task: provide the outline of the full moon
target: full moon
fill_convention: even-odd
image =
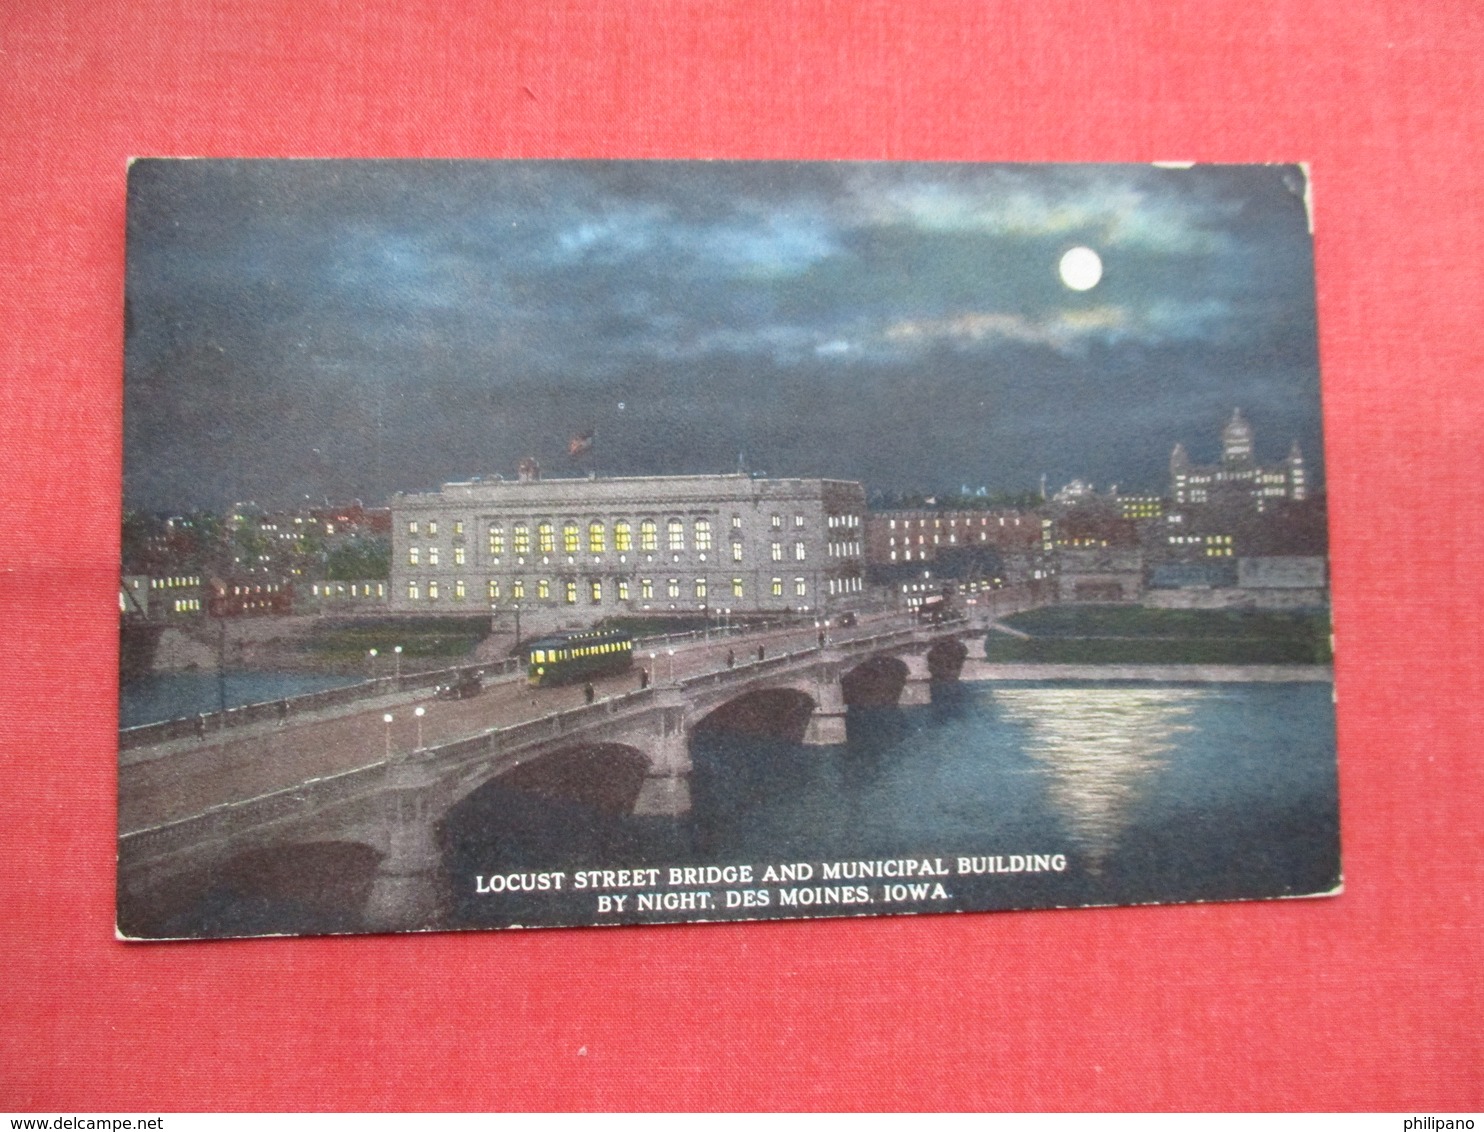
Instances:
[[[1087,291],[1097,285],[1101,278],[1103,268],[1101,259],[1096,252],[1087,247],[1079,246],[1069,250],[1062,256],[1058,267],[1060,278],[1067,287],[1075,291]]]

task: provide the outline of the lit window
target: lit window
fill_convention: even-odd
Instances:
[[[706,519],[696,519],[694,526],[695,547],[697,551],[709,551],[712,546],[712,535],[710,522]]]
[[[743,558],[743,548],[741,542],[734,542],[732,545],[732,561],[738,563],[742,562]]]
[[[744,596],[743,591],[743,578],[731,578],[731,590],[733,598],[741,598]]]
[[[655,521],[647,519],[640,522],[640,551],[651,552],[657,550],[657,526]]]
[[[781,529],[782,525],[782,516],[775,513],[770,516],[770,524],[773,529]]]
[[[465,581],[461,579],[457,579],[454,583],[454,593],[453,595],[456,600],[463,600],[466,595],[466,590]]]
[[[538,600],[549,600],[550,596],[550,587],[548,579],[540,579],[537,583],[537,596]]]
[[[520,579],[512,581],[511,588],[512,600],[523,600],[525,596],[525,588],[524,581]]]
[[[505,538],[503,527],[497,524],[489,526],[488,537],[488,546],[489,554],[496,557],[502,556],[505,551]]]
[[[783,597],[783,582],[781,578],[776,577],[771,579],[770,588],[772,597]]]
[[[419,526],[417,520],[411,520],[408,524],[408,533],[412,536],[417,536],[419,532]]]
[[[453,549],[454,561],[455,566],[462,566],[466,564],[466,552],[464,546],[458,546]]]
[[[453,523],[453,536],[464,536],[464,520],[455,520]]]
[[[671,551],[683,551],[685,547],[684,524],[679,518],[671,518],[667,524],[667,548]]]
[[[524,524],[516,524],[513,529],[513,550],[516,555],[527,555],[530,551],[530,537],[528,527]]]
[[[802,528],[805,524],[805,516],[801,513],[796,513],[794,517],[794,526],[797,528]]]
[[[742,526],[742,517],[735,513],[731,518],[731,526],[733,530],[740,530]]]
[[[797,597],[807,597],[807,587],[806,580],[801,577],[794,578],[794,592]]]
[[[569,521],[563,525],[563,550],[565,554],[572,555],[578,553],[579,543],[579,531],[576,523]]]
[[[438,523],[434,520],[429,520],[427,523],[427,534],[429,538],[436,537],[438,529]]]
[[[490,579],[487,584],[487,598],[491,601],[499,601],[501,594],[499,580]]]
[[[615,550],[619,552],[629,552],[632,548],[631,527],[627,521],[620,520],[615,524],[614,533],[614,540]]]
[[[548,522],[538,523],[537,534],[537,544],[538,552],[542,554],[549,554],[554,552],[554,529],[552,524]]]
[[[783,560],[783,550],[781,542],[773,541],[770,547],[770,554],[771,560],[777,562]]]
[[[641,595],[641,600],[649,600],[653,599],[653,583],[652,579],[645,578],[640,581]]]
[[[408,553],[408,562],[410,566],[418,566],[420,563],[420,551],[418,547],[414,546],[409,548]]]
[[[428,584],[428,600],[433,601],[438,600],[439,594],[439,587],[437,581],[430,581]]]
[[[602,602],[603,597],[602,584],[601,580],[594,579],[590,583],[590,596],[592,604],[598,604]]]
[[[564,595],[565,603],[571,605],[577,603],[577,584],[575,580],[568,579],[564,583]]]
[[[435,547],[430,547],[428,551],[428,564],[434,568],[439,565],[439,548]]]
[[[617,600],[627,602],[630,597],[630,587],[627,579],[619,579],[617,583]]]
[[[409,600],[414,601],[418,601],[420,596],[419,589],[419,584],[415,581],[409,581],[407,588],[407,595]]]
[[[705,600],[707,596],[707,579],[703,577],[695,579],[695,596],[697,600]]]
[[[591,554],[600,554],[606,551],[606,532],[603,524],[597,520],[589,523],[588,534],[588,549]]]
[[[679,598],[679,584],[678,579],[672,578],[667,581],[667,593],[669,598]]]
[[[806,554],[804,542],[799,541],[794,544],[794,557],[796,561],[801,561],[805,560]]]

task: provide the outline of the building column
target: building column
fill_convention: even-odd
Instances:
[[[441,854],[435,831],[437,815],[431,794],[435,781],[431,758],[424,753],[413,753],[391,764],[383,796],[384,855],[373,881],[365,912],[366,926],[372,930],[413,930],[434,926],[441,911]]]

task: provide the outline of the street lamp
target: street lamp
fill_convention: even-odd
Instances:
[[[395,674],[398,680],[400,680],[400,664],[403,648],[400,644],[394,647],[395,669]]]
[[[674,658],[676,650],[672,647],[667,650],[668,658],[668,681],[673,683],[674,679]]]
[[[375,679],[375,659],[378,655],[378,651],[375,647],[368,650],[368,671],[371,678]]]
[[[417,734],[417,747],[419,750],[423,749],[423,733],[422,728],[423,718],[426,713],[426,709],[422,705],[415,708],[414,714],[416,718]]]
[[[391,758],[391,736],[390,732],[392,723],[394,718],[390,712],[383,715],[383,721],[385,725],[385,749],[387,758]]]

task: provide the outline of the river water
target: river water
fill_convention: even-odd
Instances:
[[[119,727],[125,728],[219,711],[225,684],[225,705],[229,708],[255,703],[262,703],[359,682],[363,678],[307,673],[244,670],[227,672],[220,683],[216,672],[187,672],[157,673],[121,683]]]
[[[776,887],[766,908],[708,912],[703,918],[936,911],[1279,897],[1329,891],[1339,882],[1338,808],[1331,685],[1324,683],[1147,684],[1082,681],[936,685],[931,706],[849,711],[846,744],[824,748],[725,733],[698,734],[691,743],[693,811],[682,819],[610,819],[574,812],[510,813],[508,797],[493,809],[467,808],[450,831],[448,864],[456,924],[569,923],[596,920],[592,895],[474,897],[465,880],[507,868],[593,868],[686,863],[808,864],[813,875],[795,887],[820,887],[825,863],[903,858],[943,860],[942,894],[887,903],[883,881],[864,881],[869,903],[781,907]],[[695,918],[683,912],[635,915],[631,896],[621,921]],[[1040,855],[1042,871],[1012,871],[1016,857],[1032,862]],[[978,873],[959,873],[959,857],[979,862]]]

